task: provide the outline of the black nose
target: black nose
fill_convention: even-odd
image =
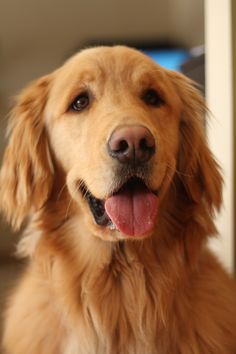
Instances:
[[[118,159],[117,160],[122,163],[137,163],[135,164],[146,162],[150,159],[155,152],[155,141],[153,136],[149,130],[145,126],[132,125],[130,126],[125,126],[119,127],[112,133],[108,143],[108,151],[111,157]]]

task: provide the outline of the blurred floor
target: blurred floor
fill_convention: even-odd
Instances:
[[[0,337],[1,339],[2,329],[3,317],[4,309],[6,305],[7,299],[18,280],[22,271],[23,266],[22,262],[16,260],[12,258],[1,257],[0,260],[0,320]],[[0,354],[4,354],[2,350],[1,349]]]

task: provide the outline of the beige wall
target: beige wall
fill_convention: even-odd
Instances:
[[[171,39],[189,47],[203,43],[204,35],[203,0],[148,0],[144,1],[138,0],[98,0],[89,0],[85,1],[73,0],[42,1],[23,0],[20,7],[17,0],[8,0],[1,5],[0,18],[0,42],[1,58],[0,63],[1,83],[0,92],[9,93],[20,88],[27,81],[33,77],[40,75],[60,64],[69,53],[82,44],[93,39],[130,40],[148,40]]]
[[[184,44],[188,47],[196,46],[200,44],[204,44],[204,0],[168,0],[168,18],[169,22],[167,25],[169,29],[168,33],[170,37],[179,42]]]

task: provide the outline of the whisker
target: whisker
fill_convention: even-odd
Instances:
[[[177,190],[176,185],[172,177],[168,175],[167,176],[168,179],[169,177],[170,185],[173,186],[174,194],[176,198],[177,195]]]
[[[56,200],[58,202],[63,192],[67,185],[66,183],[65,183],[59,192]]]
[[[167,164],[167,166],[169,169],[173,171],[181,177],[182,176],[186,177],[190,177],[191,178],[195,176],[193,174],[185,173],[181,171],[180,171],[175,167],[174,167],[169,164]]]
[[[65,215],[65,221],[68,217],[70,208],[73,200],[71,196],[70,199],[70,201],[69,201]]]

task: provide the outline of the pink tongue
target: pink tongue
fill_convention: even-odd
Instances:
[[[140,188],[134,187],[133,190],[127,189],[127,188],[115,195],[107,199],[105,203],[105,208],[106,212],[112,221],[119,231],[127,235],[132,236],[141,236],[148,233],[153,229],[158,208],[158,198],[152,193],[144,186]]]

